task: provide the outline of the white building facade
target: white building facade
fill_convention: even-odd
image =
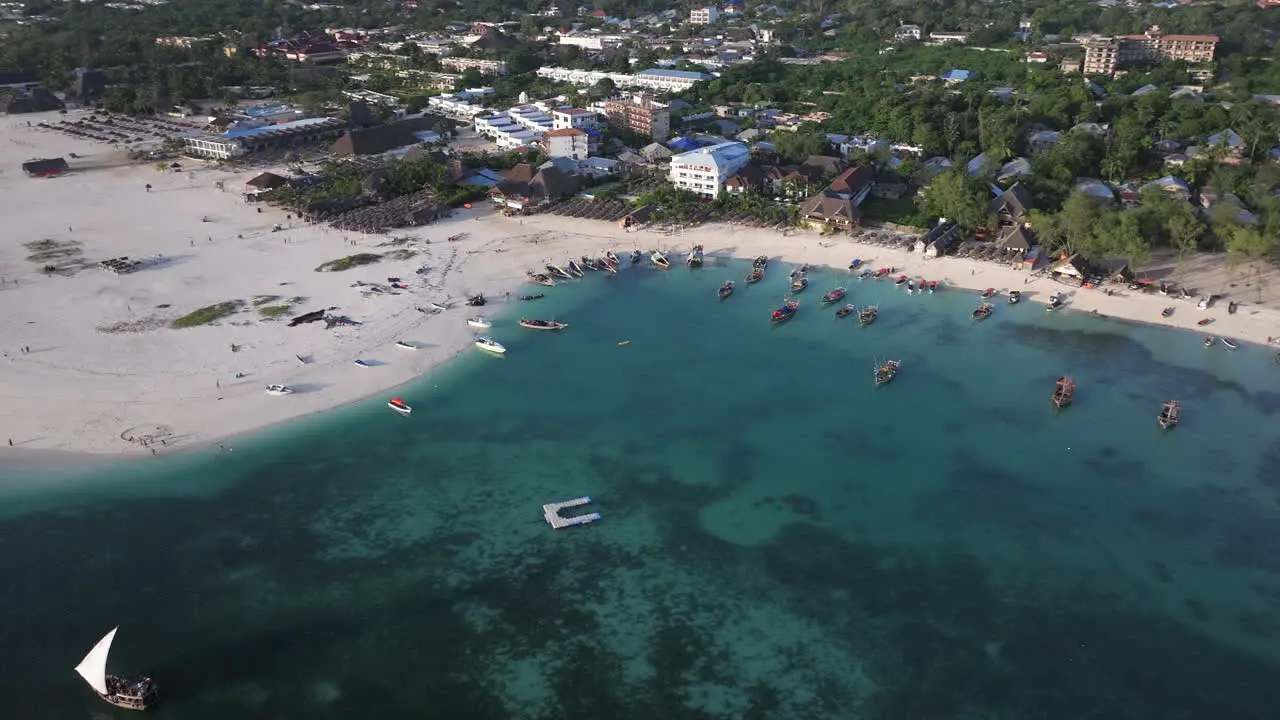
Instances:
[[[592,111],[578,108],[561,108],[552,111],[552,128],[556,130],[565,129],[572,129],[587,130],[594,127],[598,119],[598,114]]]
[[[544,151],[550,158],[567,157],[577,160],[582,160],[588,157],[589,153],[588,136],[584,130],[569,128],[568,129],[552,130],[544,134],[542,145]]]
[[[672,157],[669,174],[670,182],[677,187],[704,196],[714,198],[724,190],[724,181],[735,174],[750,162],[750,149],[743,143],[730,141],[683,153]]]
[[[719,16],[719,12],[715,6],[706,6],[693,9],[690,13],[690,23],[697,25],[707,25],[715,23]]]

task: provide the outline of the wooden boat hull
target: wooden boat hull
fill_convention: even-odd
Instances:
[[[545,320],[546,324],[540,324],[525,320],[521,320],[518,324],[522,327],[533,330],[548,331],[556,331],[566,328],[568,324]]]
[[[110,704],[122,709],[137,711],[144,711],[154,706],[157,701],[154,697],[150,699],[135,700],[131,698],[120,696],[103,695],[95,692],[101,699]]]

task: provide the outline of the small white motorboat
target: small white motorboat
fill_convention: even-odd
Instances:
[[[1220,339],[1221,343],[1229,349],[1234,350],[1238,348],[1238,344],[1226,337]]]
[[[393,398],[387,402],[388,407],[400,414],[404,415],[408,415],[412,412],[412,408],[400,398]]]
[[[483,317],[469,318],[467,321],[468,326],[475,329],[489,329],[492,327],[492,323]]]
[[[486,351],[498,354],[505,354],[506,348],[495,340],[489,337],[480,337],[475,341],[475,345],[479,348]]]
[[[373,365],[361,359],[356,359],[354,362],[355,365],[366,368],[373,367]]]
[[[269,395],[280,396],[290,394],[294,392],[293,389],[285,385],[274,384],[266,386],[265,392]]]
[[[395,342],[396,346],[403,349],[413,350],[417,350],[418,348],[416,345],[407,341],[400,340]]]

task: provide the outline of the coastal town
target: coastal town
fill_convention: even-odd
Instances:
[[[88,11],[111,27],[167,12],[165,3],[67,4],[32,15],[24,3],[6,3],[2,186],[11,204],[11,242],[0,250],[0,290],[16,309],[4,321],[7,408],[2,432],[16,448],[119,453],[183,448],[360,399],[409,381],[475,343],[472,331],[447,309],[479,296],[510,303],[534,295],[523,283],[553,262],[658,249],[679,259],[694,247],[842,270],[855,258],[891,268],[894,277],[1063,305],[1073,310],[1191,330],[1226,343],[1274,344],[1280,330],[1273,260],[1280,247],[1280,80],[1239,64],[1256,38],[1180,30],[1205,24],[1187,8],[1117,5],[1096,28],[1079,25],[1097,5],[1082,3],[1065,19],[1031,6],[982,23],[953,11],[934,21],[908,14],[869,25],[859,12],[818,15],[790,7],[746,3],[639,10],[624,18],[599,8],[537,7],[498,21],[404,1],[378,11],[378,23],[351,24],[342,6],[297,7],[296,22],[263,33],[216,31],[142,37],[144,74],[89,60],[54,72],[36,40],[55,27],[79,27]],[[279,333],[278,322],[306,314],[341,332],[325,336]],[[47,398],[72,393],[99,401],[71,422]],[[1232,18],[1269,18],[1268,6],[1245,6]],[[176,75],[165,68],[185,62],[208,72]],[[417,350],[381,358],[385,347]]]

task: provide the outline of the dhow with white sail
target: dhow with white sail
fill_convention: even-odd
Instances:
[[[74,670],[85,680],[102,699],[121,708],[135,710],[144,710],[155,704],[158,699],[157,687],[150,677],[128,679],[106,673],[106,665],[111,646],[119,627],[113,629],[94,646]]]

